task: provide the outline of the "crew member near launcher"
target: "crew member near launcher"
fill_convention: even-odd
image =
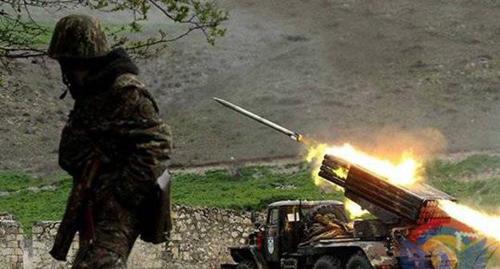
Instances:
[[[72,268],[126,268],[127,259],[136,239],[140,236],[145,242],[160,243],[167,241],[171,229],[170,208],[170,178],[167,168],[171,147],[171,136],[168,126],[160,119],[157,104],[142,82],[137,79],[138,69],[122,47],[111,50],[98,20],[87,15],[71,15],[61,19],[56,25],[47,55],[60,63],[63,81],[75,103],[62,133],[59,150],[59,165],[73,177],[73,183],[64,217],[57,233],[51,255],[58,260],[65,260],[74,235],[79,231],[80,245]]]

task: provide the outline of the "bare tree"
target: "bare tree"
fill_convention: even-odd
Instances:
[[[46,49],[52,27],[34,19],[32,13],[34,9],[43,9],[61,11],[74,8],[84,7],[101,12],[111,13],[127,11],[133,15],[130,20],[122,25],[105,27],[106,31],[111,39],[114,47],[123,46],[134,54],[144,56],[153,54],[164,48],[168,42],[177,40],[195,31],[201,32],[210,44],[214,44],[216,38],[225,35],[225,29],[221,24],[228,19],[228,14],[211,1],[201,0],[51,0],[47,1],[37,0],[0,0],[0,59],[41,57],[46,55]],[[141,21],[147,20],[148,16],[153,8],[163,15],[166,21],[172,21],[184,25],[183,31],[174,35],[170,35],[163,29],[159,27],[158,31],[138,40],[129,40],[128,33],[141,32]]]

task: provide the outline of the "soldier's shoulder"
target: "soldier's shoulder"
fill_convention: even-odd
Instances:
[[[140,81],[136,75],[128,73],[126,73],[117,77],[114,82],[112,86],[113,91],[114,90],[133,89],[144,89],[144,91],[146,87],[145,84],[141,81]]]
[[[113,82],[112,88],[116,95],[120,96],[121,100],[122,99],[128,100],[125,103],[134,104],[134,103],[144,105],[144,102],[149,103],[153,106],[154,110],[158,111],[158,107],[154,99],[147,89],[145,84],[137,78],[137,76],[133,74],[126,73],[121,75],[116,78],[114,84]]]

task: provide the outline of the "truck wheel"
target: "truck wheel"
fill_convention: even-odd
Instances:
[[[341,267],[341,263],[339,259],[335,257],[331,256],[324,256],[320,258],[319,258],[314,265],[313,269],[340,269]]]
[[[359,253],[352,255],[349,259],[346,266],[346,269],[372,269],[372,267],[370,263],[366,257],[363,253]]]
[[[253,261],[249,260],[242,260],[236,267],[236,269],[257,269],[257,267]]]

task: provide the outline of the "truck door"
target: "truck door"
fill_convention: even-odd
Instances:
[[[279,243],[280,235],[280,215],[279,208],[272,208],[268,211],[268,215],[265,242],[265,250],[264,250],[267,262],[280,262],[280,241]]]
[[[291,253],[296,252],[298,245],[303,238],[303,234],[304,226],[301,220],[300,211],[299,213],[300,208],[297,206],[290,206],[285,208],[285,216],[281,218],[284,219],[284,224],[280,225],[282,228],[280,240],[281,249],[280,250],[282,255],[286,253]]]

